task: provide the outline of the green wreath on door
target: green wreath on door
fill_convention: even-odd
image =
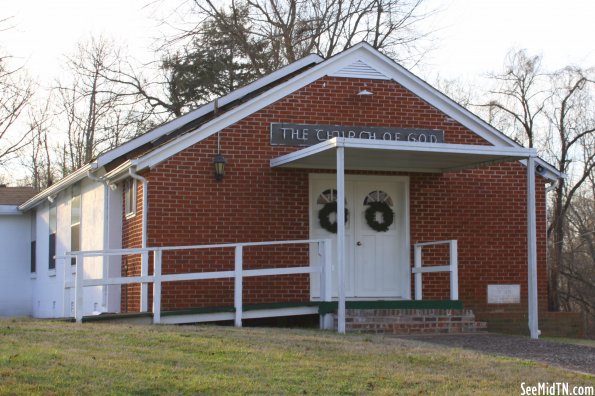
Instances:
[[[337,201],[327,203],[319,210],[318,215],[319,222],[321,227],[326,230],[332,233],[337,234],[337,221],[331,222],[330,218],[332,213],[337,213]],[[349,212],[347,208],[345,208],[345,222],[348,222]]]
[[[393,224],[395,215],[388,203],[384,202],[370,202],[365,212],[366,221],[369,227],[378,232],[384,232],[388,231],[389,227]],[[382,221],[377,220],[377,213],[381,213]]]

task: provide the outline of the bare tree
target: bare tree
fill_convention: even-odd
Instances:
[[[163,53],[160,66],[159,81],[145,77],[132,66],[119,71],[117,82],[133,88],[158,114],[179,116],[190,109],[231,91],[311,53],[316,53],[327,58],[363,40],[400,61],[412,65],[420,60],[426,52],[431,32],[421,30],[419,23],[434,12],[424,7],[424,0],[233,0],[224,4],[211,0],[181,0],[177,11],[180,18],[177,25],[179,34],[169,38],[160,49]],[[167,23],[172,19],[170,14]]]
[[[568,67],[549,74],[542,72],[540,68],[541,58],[537,56],[530,56],[522,50],[510,54],[504,73],[491,75],[498,87],[491,91],[492,98],[480,107],[496,112],[497,116],[504,121],[501,125],[508,126],[507,132],[528,145],[538,147],[561,173],[568,174],[570,178],[558,180],[551,198],[550,222],[547,229],[549,248],[548,272],[549,276],[549,310],[560,310],[560,273],[566,271],[564,257],[567,227],[566,218],[573,203],[574,196],[582,190],[595,168],[595,152],[593,148],[593,140],[595,136],[595,113],[593,109],[594,94],[592,81],[590,77],[591,71]]]
[[[51,128],[52,117],[51,110],[52,101],[48,98],[42,106],[36,107],[30,110],[28,115],[29,127],[32,132],[31,141],[29,145],[23,150],[23,155],[21,158],[21,165],[29,170],[29,177],[22,181],[24,185],[29,185],[38,190],[48,187],[53,183],[55,171],[52,166],[52,157],[49,144],[48,133]]]
[[[26,124],[21,122],[33,95],[33,90],[32,83],[25,74],[22,68],[15,68],[10,66],[8,56],[0,56],[0,165],[4,165],[8,161],[14,158],[15,156],[31,139],[30,130],[26,128]]]
[[[535,147],[536,131],[536,125],[543,113],[549,96],[547,89],[547,75],[541,71],[541,57],[536,55],[529,55],[526,50],[511,50],[507,55],[505,63],[505,70],[501,73],[492,73],[489,77],[496,82],[496,87],[489,92],[492,97],[491,101],[478,105],[489,109],[488,121],[506,130],[516,141],[529,147]]]
[[[112,42],[103,38],[93,39],[88,42],[79,44],[76,54],[67,58],[66,63],[71,78],[67,81],[59,81],[55,89],[57,101],[57,113],[67,132],[67,141],[64,147],[65,156],[61,164],[65,173],[79,167],[93,159],[96,155],[117,145],[142,132],[150,114],[145,108],[138,96],[127,91],[125,86],[113,82],[118,79],[112,76],[114,70],[118,70],[121,55]]]
[[[575,197],[574,202],[570,207],[567,214],[566,237],[564,256],[565,265],[560,269],[560,292],[559,290],[561,308],[568,311],[574,310],[583,311],[587,318],[587,334],[595,335],[595,197],[593,193],[595,189],[595,184],[590,176],[588,187]]]
[[[268,44],[270,54],[278,56],[268,59],[273,69],[311,53],[317,53],[324,57],[329,57],[361,41],[366,41],[375,48],[384,50],[400,61],[417,60],[423,53],[420,44],[421,40],[428,38],[429,33],[420,31],[417,23],[427,18],[431,12],[422,8],[423,0],[248,0],[232,1],[228,7],[223,7],[211,0],[194,0],[190,19],[201,21],[216,21],[224,31],[236,32],[237,44],[254,65],[262,63],[257,54],[252,52],[254,42],[263,41]],[[203,22],[199,22],[193,28],[184,30],[178,35],[177,40],[200,35]],[[266,70],[268,66],[262,65],[261,69]]]
[[[595,135],[595,112],[593,112],[593,82],[587,77],[588,71],[568,67],[553,74],[551,78],[552,84],[552,93],[548,110],[546,114],[551,132],[551,137],[547,142],[546,148],[560,171],[569,175],[569,180],[561,179],[556,186],[552,200],[552,216],[547,231],[551,244],[549,280],[550,284],[550,300],[549,309],[554,310],[559,310],[559,274],[564,271],[567,264],[564,260],[566,223],[569,210],[573,203],[574,196],[579,193],[595,169],[595,151],[592,146]]]

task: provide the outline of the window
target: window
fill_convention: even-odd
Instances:
[[[376,190],[371,192],[365,197],[364,201],[364,205],[368,205],[373,202],[383,202],[389,205],[389,206],[393,206],[393,201],[391,197],[385,192],[380,190]]]
[[[31,217],[31,230],[30,263],[30,271],[32,274],[36,273],[36,214],[34,211]]]
[[[136,211],[136,180],[129,179],[124,182],[124,196],[125,216],[130,217],[134,216]]]
[[[81,206],[81,202],[80,185],[76,183],[72,188],[71,211],[71,242],[70,251],[80,251],[80,242]],[[76,258],[72,256],[71,261],[71,265],[76,265]]]
[[[31,254],[30,259],[31,257],[30,266],[30,272],[32,273],[36,273],[36,241],[32,241],[31,244]]]
[[[49,260],[49,264],[48,268],[51,270],[55,270],[56,266],[55,253],[56,255],[56,243],[57,221],[57,208],[55,203],[50,204],[49,213],[49,254],[48,256]]]

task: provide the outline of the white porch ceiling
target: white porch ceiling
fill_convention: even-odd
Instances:
[[[497,163],[524,159],[537,156],[535,149],[512,147],[481,146],[438,143],[426,143],[402,141],[387,141],[346,138],[335,138],[270,160],[271,167],[289,168],[336,169],[336,154],[334,149],[338,147],[345,147],[345,170],[372,170],[395,171],[424,172],[439,173],[477,167]]]

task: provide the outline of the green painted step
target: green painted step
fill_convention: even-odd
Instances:
[[[415,300],[400,300],[396,301],[390,300],[378,300],[374,301],[346,301],[346,309],[450,309],[459,310],[463,309],[463,303],[459,300],[423,300],[419,301]],[[333,313],[338,309],[338,302],[335,301],[331,302],[319,302],[319,310],[320,314]]]

